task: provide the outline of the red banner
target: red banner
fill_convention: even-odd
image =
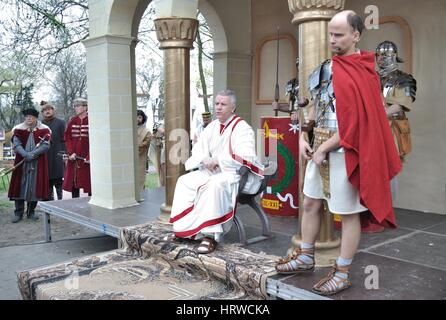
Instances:
[[[272,215],[285,216],[298,216],[298,202],[299,166],[298,147],[299,129],[297,124],[292,124],[289,117],[261,117],[261,128],[264,129],[263,135],[265,150],[265,155],[271,159],[277,159],[278,163],[278,173],[276,178],[269,181],[268,186],[262,196],[261,204],[265,212]],[[277,141],[277,149],[269,146],[274,145]]]

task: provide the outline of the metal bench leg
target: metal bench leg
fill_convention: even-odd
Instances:
[[[267,236],[267,237],[271,236],[271,230],[269,222],[264,212],[260,206],[255,200],[256,199],[253,198],[249,199],[248,205],[255,211],[261,221],[262,227],[262,235]]]
[[[50,242],[52,241],[51,236],[51,231],[50,218],[50,214],[46,213],[48,212],[43,212],[44,224],[45,236],[45,240],[46,242]]]
[[[246,233],[242,222],[237,215],[234,215],[234,216],[233,220],[236,226],[238,231],[239,241],[242,245],[246,245],[247,243],[246,237]]]

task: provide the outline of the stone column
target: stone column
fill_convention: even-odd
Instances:
[[[344,9],[345,0],[322,0],[318,1],[310,0],[288,0],[289,9],[293,16],[292,23],[297,26],[298,30],[299,58],[300,63],[299,70],[300,96],[309,98],[308,85],[308,78],[311,72],[322,62],[327,59],[331,58],[331,53],[329,49],[328,26],[329,20],[338,12]],[[316,243],[316,261],[319,266],[326,266],[331,265],[330,260],[336,258],[339,251],[340,239],[334,237],[333,217],[323,205],[323,207],[320,237]],[[303,176],[306,164],[303,158],[301,158],[299,172],[300,179],[299,184],[299,229],[297,234],[292,238],[292,248],[289,249],[289,254],[300,242],[300,235],[301,217],[303,212],[302,207],[302,202],[303,196],[302,192]],[[301,112],[299,116],[302,122],[305,116],[305,112]]]
[[[134,103],[131,83],[132,71],[131,66],[132,46],[133,38],[124,36],[103,35],[83,41],[86,48],[87,56],[88,99],[89,107],[91,173],[92,192],[90,204],[110,209],[120,208],[137,205],[137,194],[135,186],[136,177],[134,168],[137,161],[134,152],[136,107]]]
[[[198,22],[196,19],[184,18],[162,18],[154,20],[157,37],[160,43],[160,47],[164,52],[164,81],[165,99],[164,103],[165,113],[165,132],[166,181],[166,201],[161,207],[161,214],[159,218],[162,221],[168,221],[170,214],[177,179],[185,173],[184,162],[189,156],[188,150],[183,150],[180,156],[172,148],[178,144],[177,137],[172,130],[177,129],[182,129],[189,134],[190,130],[190,59],[189,50],[193,48],[193,44],[198,28]],[[184,147],[189,148],[189,136],[187,135],[187,141],[182,141]],[[176,140],[172,141],[168,138],[171,134],[175,136],[170,137]]]

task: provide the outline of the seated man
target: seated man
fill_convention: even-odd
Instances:
[[[249,167],[250,173],[243,192],[253,194],[258,191],[263,177],[263,166],[259,164],[256,157],[254,132],[249,124],[234,114],[236,107],[236,98],[234,92],[229,89],[221,92],[216,96],[215,105],[215,113],[217,118],[207,126],[200,136],[192,151],[192,156],[185,162],[186,170],[200,169],[181,176],[177,182],[173,201],[170,221],[173,225],[174,236],[179,238],[202,239],[196,252],[204,254],[213,252],[217,244],[225,233],[229,231],[235,211],[240,177],[237,172],[242,165]]]

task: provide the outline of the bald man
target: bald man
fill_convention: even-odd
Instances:
[[[396,227],[390,191],[390,179],[400,171],[401,165],[395,146],[392,142],[392,135],[387,122],[380,90],[380,83],[374,67],[374,54],[362,51],[356,48],[363,30],[363,20],[352,11],[342,11],[334,16],[328,26],[331,51],[335,57],[324,62],[310,75],[308,83],[312,101],[309,112],[309,123],[315,122],[310,136],[307,131],[301,134],[299,143],[300,153],[308,162],[305,174],[302,225],[302,242],[293,255],[281,259],[275,267],[278,272],[284,274],[313,271],[315,266],[314,252],[315,242],[319,234],[321,221],[320,208],[323,200],[327,201],[329,211],[342,216],[342,235],[340,255],[329,274],[313,287],[313,291],[322,295],[332,295],[350,287],[349,271],[359,244],[361,231],[360,214],[367,215],[363,218],[374,219],[385,226]]]

